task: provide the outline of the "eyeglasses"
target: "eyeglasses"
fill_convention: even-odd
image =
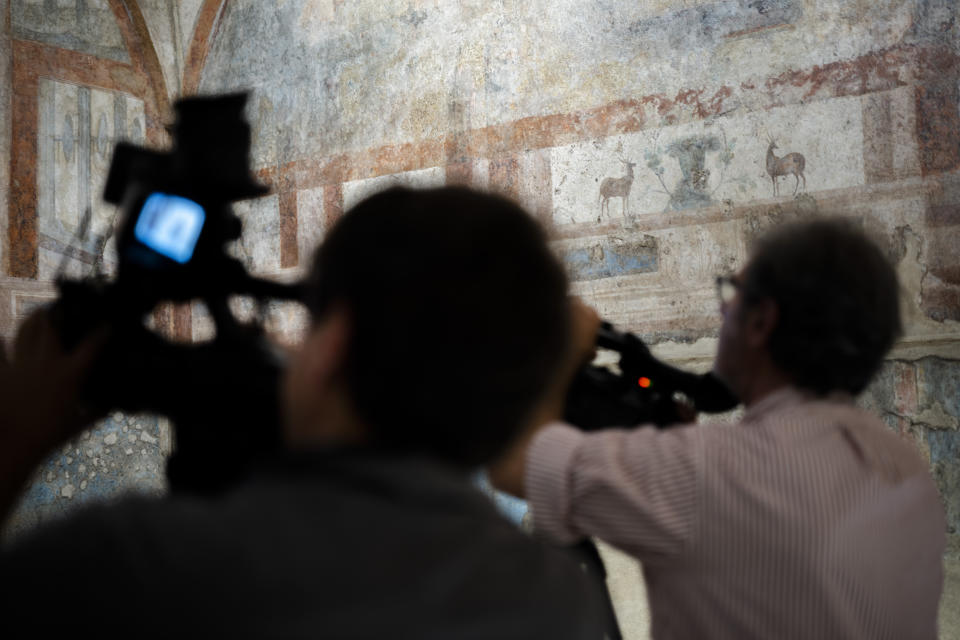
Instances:
[[[716,279],[716,286],[718,299],[722,305],[729,305],[736,296],[742,285],[739,281],[736,276],[718,276]]]

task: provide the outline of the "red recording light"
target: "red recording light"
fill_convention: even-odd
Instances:
[[[638,385],[642,388],[648,388],[652,386],[652,382],[649,378],[645,377],[640,377],[638,380]]]

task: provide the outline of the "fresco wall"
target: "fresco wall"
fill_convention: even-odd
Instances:
[[[267,5],[239,0],[226,6],[199,85],[206,92],[253,88],[254,163],[275,188],[275,196],[248,209],[246,220],[257,232],[245,253],[251,268],[285,278],[307,267],[307,251],[356,198],[391,184],[468,184],[514,196],[550,228],[555,249],[567,266],[575,289],[611,321],[650,340],[656,354],[701,371],[711,364],[719,323],[713,278],[742,266],[756,237],[780,222],[817,215],[851,217],[879,242],[899,270],[907,331],[863,401],[926,456],[945,500],[952,549],[960,550],[960,414],[955,399],[960,396],[960,94],[958,6],[948,1],[725,0],[629,3],[561,1],[404,1],[383,2],[291,1]],[[620,594],[637,592],[621,559],[613,561]],[[626,605],[623,615],[643,622],[643,613]]]
[[[344,211],[365,196],[391,185],[466,184],[514,196],[545,224],[578,292],[615,324],[642,335],[662,357],[697,370],[710,367],[719,324],[713,279],[742,265],[756,236],[777,223],[817,214],[856,219],[885,249],[901,275],[907,332],[862,400],[928,458],[943,495],[954,550],[960,550],[960,246],[960,10],[954,0],[656,0],[644,2],[557,0],[287,0],[267,3],[249,0],[0,0],[4,27],[0,41],[0,257],[0,335],[8,339],[29,311],[55,296],[51,280],[61,267],[74,276],[113,268],[110,232],[116,213],[98,200],[111,148],[118,139],[163,146],[170,101],[182,93],[252,90],[248,116],[254,124],[253,164],[274,193],[236,207],[247,233],[233,250],[255,273],[289,281],[308,267],[311,251]],[[162,491],[162,461],[170,449],[169,429],[155,418],[117,415],[56,454],[39,472],[12,527],[18,531],[81,503],[129,490]],[[641,637],[646,622],[636,566],[608,554],[622,619],[631,621],[629,637]],[[161,308],[152,320],[158,330],[180,339],[209,338],[211,325],[202,307]],[[269,327],[292,343],[307,321],[296,308],[272,306]],[[86,208],[92,210],[89,234],[76,236]]]
[[[645,336],[663,356],[694,367],[709,367],[719,323],[713,278],[743,265],[754,237],[778,222],[820,214],[853,218],[881,243],[900,270],[909,330],[866,400],[931,458],[944,492],[954,537],[960,534],[960,490],[956,459],[949,455],[958,442],[957,359],[960,355],[960,217],[960,132],[957,4],[951,2],[890,0],[877,3],[785,0],[705,2],[585,3],[571,2],[286,2],[276,5],[237,0],[226,7],[199,86],[205,92],[253,88],[254,161],[277,194],[245,209],[247,225],[256,230],[244,251],[252,269],[281,276],[305,268],[308,251],[340,213],[364,195],[394,183],[425,185],[465,183],[514,195],[551,229],[556,250],[566,263],[575,288],[614,323]]]

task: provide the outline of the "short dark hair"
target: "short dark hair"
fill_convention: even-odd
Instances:
[[[744,276],[743,289],[747,307],[761,298],[773,299],[779,307],[779,320],[770,338],[769,347],[773,360],[800,387],[824,395],[833,391],[845,391],[855,395],[863,391],[879,368],[885,355],[901,332],[897,275],[879,248],[849,221],[840,218],[815,220],[786,225],[775,230],[759,241]]]
[[[370,197],[345,214],[318,249],[311,277],[309,308],[318,319],[334,304],[343,304],[351,316],[352,329],[346,376],[354,406],[382,446],[430,453],[464,466],[486,463],[505,448],[523,424],[563,356],[568,337],[567,282],[562,268],[548,247],[544,231],[532,217],[508,199],[459,187],[419,190],[396,187]]]

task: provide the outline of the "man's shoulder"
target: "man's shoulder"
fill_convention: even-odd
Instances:
[[[836,457],[840,451],[848,452],[866,468],[872,469],[894,481],[919,474],[929,475],[928,465],[922,456],[916,442],[909,433],[899,432],[889,426],[874,412],[856,404],[851,395],[837,394],[829,397],[798,396],[790,401],[775,405],[755,416],[747,416],[739,429],[730,430],[734,439],[767,439],[774,447],[802,450],[812,446],[838,463],[842,458]]]

